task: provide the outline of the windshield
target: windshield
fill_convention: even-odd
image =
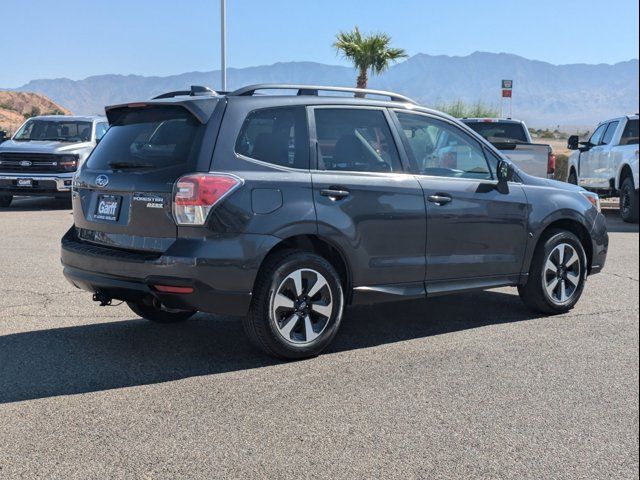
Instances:
[[[129,108],[116,113],[110,127],[90,157],[87,163],[88,167],[96,169],[159,168],[189,163],[197,153],[202,130],[201,125],[188,111],[180,107],[166,107],[158,107],[133,109]]]
[[[31,119],[23,125],[14,137],[14,141],[49,141],[72,142],[85,142],[91,139],[92,122],[84,121],[54,120]]]
[[[529,143],[524,129],[522,125],[518,123],[504,122],[506,123],[490,122],[469,122],[467,125],[491,143]]]

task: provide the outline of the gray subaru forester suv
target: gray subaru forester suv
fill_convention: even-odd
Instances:
[[[249,338],[270,355],[291,360],[320,354],[337,334],[345,307],[506,286],[516,286],[525,304],[539,313],[554,314],[569,311],[581,296],[587,275],[599,272],[604,266],[609,239],[597,196],[575,186],[523,174],[479,135],[447,115],[421,107],[404,96],[386,92],[300,85],[257,85],[222,94],[200,87],[162,95],[153,100],[107,107],[109,130],[75,177],[72,194],[74,225],[62,238],[62,261],[66,277],[74,286],[93,292],[95,300],[106,306],[114,299],[124,300],[138,316],[157,322],[182,322],[198,311],[241,316]]]

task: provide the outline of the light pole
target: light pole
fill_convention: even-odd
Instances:
[[[221,0],[221,91],[227,91],[226,66],[226,0]]]

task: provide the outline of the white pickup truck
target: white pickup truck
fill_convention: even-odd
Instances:
[[[579,185],[604,197],[620,197],[620,212],[622,219],[626,222],[638,223],[639,149],[639,127],[638,114],[608,120],[599,124],[587,142],[580,142],[577,135],[571,136],[568,141],[568,148],[574,150],[569,159],[569,182]]]
[[[491,143],[514,163],[526,173],[543,178],[554,178],[555,172],[555,156],[550,145],[533,143],[526,124],[520,120],[492,118],[462,118],[462,122],[464,123]]]

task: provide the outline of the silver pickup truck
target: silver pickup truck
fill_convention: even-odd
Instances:
[[[555,172],[555,156],[550,145],[533,143],[526,124],[520,120],[489,118],[464,118],[462,121],[492,144],[526,173],[541,178],[554,178]]]
[[[69,199],[73,177],[78,167],[89,155],[108,128],[107,118],[95,116],[65,116],[57,115],[34,117],[29,119],[20,127],[12,138],[0,143],[0,207],[9,207],[14,196],[50,196]]]

